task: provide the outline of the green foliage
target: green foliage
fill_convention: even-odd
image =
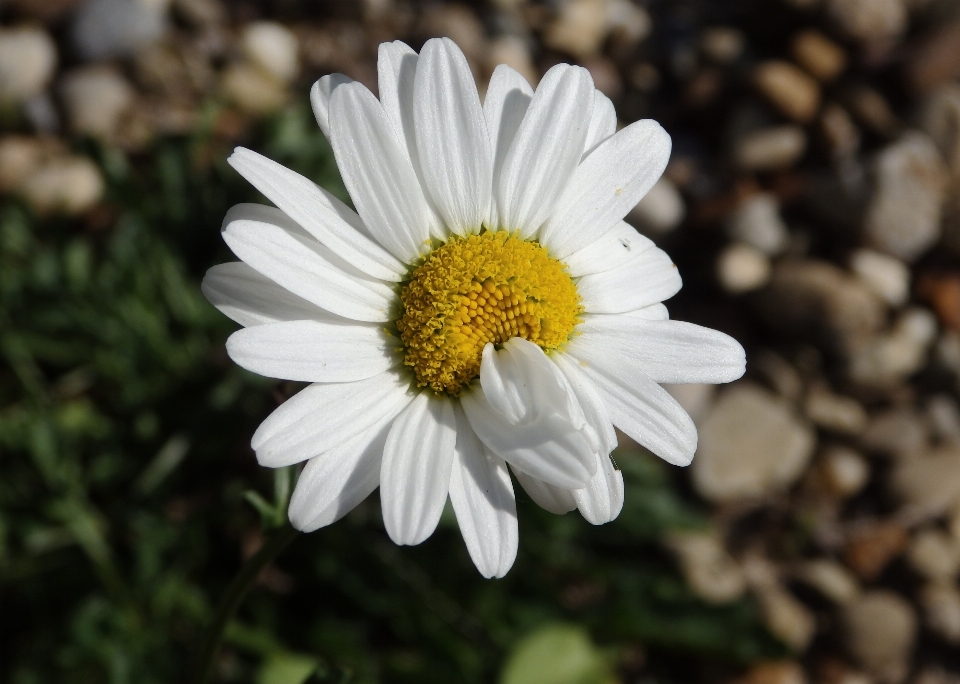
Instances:
[[[0,638],[0,678],[20,684],[45,682],[138,683],[184,681],[191,655],[214,606],[242,562],[262,541],[262,530],[280,524],[292,474],[259,469],[246,444],[258,423],[294,387],[249,375],[229,363],[223,342],[235,326],[203,300],[198,284],[206,267],[229,258],[216,231],[229,205],[258,198],[224,162],[230,147],[214,133],[217,111],[211,108],[206,125],[193,138],[163,140],[139,159],[91,147],[110,183],[107,205],[82,221],[42,220],[14,201],[0,203],[0,584],[5,597]],[[627,481],[627,505],[616,523],[595,529],[574,514],[557,517],[538,509],[518,490],[522,542],[516,566],[504,580],[484,581],[472,567],[449,510],[433,538],[417,548],[397,548],[385,537],[375,496],[330,528],[300,538],[264,573],[228,631],[216,672],[221,681],[290,684],[326,682],[492,682],[509,652],[513,669],[554,644],[521,639],[546,625],[564,622],[571,653],[597,666],[596,672],[630,674],[630,664],[618,657],[627,649],[645,648],[649,669],[664,681],[683,680],[692,656],[738,663],[781,652],[763,631],[749,602],[722,608],[705,606],[690,595],[656,542],[666,530],[703,524],[699,514],[677,492],[669,469],[645,453],[621,452],[616,455]],[[326,142],[312,124],[308,108],[298,105],[253,134],[249,144],[345,196]],[[506,675],[505,682],[546,681]]]

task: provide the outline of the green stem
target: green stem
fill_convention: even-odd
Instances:
[[[195,659],[191,681],[195,684],[206,684],[210,679],[213,669],[215,657],[227,626],[245,597],[264,568],[270,564],[286,546],[294,540],[299,532],[290,526],[286,525],[272,532],[260,550],[245,563],[226,591],[219,604],[215,614],[204,635]]]

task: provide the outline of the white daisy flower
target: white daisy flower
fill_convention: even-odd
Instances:
[[[501,577],[509,570],[517,554],[518,526],[511,472],[533,500],[555,514],[577,509],[593,525],[608,522],[621,512],[624,479],[609,456],[616,445],[614,426],[673,465],[689,464],[698,438],[690,417],[658,383],[713,383],[733,381],[745,372],[744,350],[729,335],[670,319],[662,302],[680,290],[681,280],[671,258],[621,220],[662,175],[670,153],[670,137],[655,121],[641,120],[617,132],[614,108],[583,68],[562,64],[547,71],[535,92],[519,73],[503,65],[495,69],[482,105],[466,58],[450,39],[434,39],[418,54],[402,42],[382,44],[378,53],[379,101],[367,88],[338,73],[320,79],[310,92],[314,113],[331,146],[356,212],[307,179],[247,149],[237,149],[229,163],[277,207],[243,204],[228,211],[222,237],[241,261],[211,268],[202,289],[214,306],[245,327],[228,338],[227,351],[237,364],[260,375],[312,383],[274,411],[258,428],[251,443],[261,465],[278,468],[305,461],[288,514],[294,527],[307,532],[334,523],[379,487],[385,528],[396,544],[418,545],[434,532],[448,495],[471,557],[484,577]]]

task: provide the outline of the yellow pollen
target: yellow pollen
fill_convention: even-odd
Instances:
[[[556,349],[565,344],[578,321],[582,308],[576,287],[562,263],[550,257],[540,244],[520,239],[506,231],[493,231],[461,238],[455,237],[429,254],[401,290],[403,314],[396,324],[405,348],[405,364],[413,369],[419,386],[456,396],[479,373],[483,348],[488,343],[500,344],[514,337],[521,337],[538,345],[546,351]]]

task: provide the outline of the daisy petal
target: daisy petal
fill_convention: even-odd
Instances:
[[[421,51],[416,74],[414,93],[414,119],[416,127],[416,140],[424,182],[435,206],[451,232],[460,235],[477,233],[488,214],[491,191],[492,164],[489,139],[479,97],[472,73],[464,55],[450,38],[429,39]]]
[[[621,221],[616,227],[600,238],[563,259],[571,276],[576,277],[613,270],[631,261],[642,253],[656,246],[653,241],[639,233],[628,223]]]
[[[389,432],[384,448],[380,479],[381,506],[386,529],[391,539],[398,545],[416,545],[427,539],[435,530],[448,495],[457,434],[452,402],[445,398],[435,398],[426,393],[420,393],[396,418]]]
[[[516,478],[529,497],[542,508],[553,514],[562,515],[577,508],[577,503],[572,493],[576,490],[565,489],[549,484],[527,474],[520,470],[511,467]]]
[[[435,225],[438,219],[423,192],[408,154],[403,148],[379,101],[360,83],[340,85],[334,92],[330,108],[331,142],[343,181],[365,225],[380,244],[401,261],[408,263],[416,259],[427,246],[432,231],[440,231]]]
[[[601,237],[615,226],[643,197],[661,176],[669,159],[671,147],[670,137],[659,124],[651,120],[640,120],[628,126],[601,143],[580,163],[542,228],[540,235],[541,242],[559,258],[564,258]]]
[[[262,205],[242,204],[232,208],[224,218],[223,239],[236,255],[264,276],[298,296],[322,308],[348,319],[371,322],[382,322],[390,320],[390,311],[395,295],[392,288],[359,272],[317,241],[279,210]]]
[[[617,437],[610,417],[594,385],[583,373],[578,364],[573,362],[571,358],[564,354],[555,354],[551,359],[564,376],[584,415],[586,422],[590,424],[597,433],[599,442],[597,452],[602,456],[609,454],[618,446]]]
[[[498,352],[490,345],[484,350],[480,383],[461,395],[461,403],[474,431],[489,449],[515,467],[546,482],[570,489],[583,487],[595,471],[596,463],[594,456],[596,434],[586,424],[582,413],[551,362],[538,346],[519,338],[512,338]],[[494,367],[495,373],[484,373],[484,365],[492,366],[493,354],[501,362]],[[488,382],[494,374],[498,377],[495,383]]]
[[[379,485],[380,472],[383,449],[392,420],[389,420],[358,435],[336,448],[309,460],[300,474],[289,505],[288,517],[295,528],[304,532],[311,532],[336,522],[369,496]]]
[[[338,199],[306,178],[265,157],[245,148],[237,148],[228,160],[231,166],[289,217],[328,248],[363,272],[377,279],[398,282],[406,273],[405,266],[374,241],[358,215]]]
[[[584,148],[593,101],[593,81],[584,68],[561,64],[553,67],[545,74],[538,87],[503,162],[496,191],[501,227],[519,231],[523,238],[532,237],[551,213],[575,172]]]
[[[518,546],[518,526],[514,493],[509,473],[505,462],[487,450],[476,436],[459,407],[455,407],[457,430],[455,456],[451,474],[449,495],[463,537],[471,558],[482,575],[487,578],[504,576],[514,563]]]
[[[483,108],[493,159],[491,191],[495,194],[501,169],[505,158],[534,94],[534,90],[520,73],[505,64],[496,67],[491,77],[484,100]],[[489,226],[500,226],[496,202],[491,198]]]
[[[414,125],[413,110],[415,77],[418,65],[418,54],[402,41],[380,43],[377,62],[379,99],[384,111],[405,151],[411,159],[415,168],[419,166]]]
[[[260,464],[269,467],[282,467],[303,461],[338,447],[350,439],[378,424],[397,415],[412,399],[408,392],[410,382],[391,371],[359,382],[339,383],[315,383],[302,390],[277,408],[263,421],[254,434],[251,443]]]
[[[303,382],[349,382],[366,379],[384,372],[402,362],[396,339],[386,334],[382,326],[310,320],[298,320],[264,324],[243,329],[232,334],[226,342],[227,353],[237,365],[263,376]]]
[[[666,306],[662,303],[654,304],[635,310],[621,313],[616,315],[647,320],[669,320],[669,313]]]
[[[594,525],[600,525],[614,520],[619,514],[622,509],[624,498],[624,485],[622,473],[614,467],[610,455],[598,455],[599,465],[595,474],[586,487],[573,491],[573,496],[582,515],[587,522]]]
[[[618,316],[586,316],[578,328],[579,336],[570,343],[570,353],[581,356],[616,358],[621,366],[631,366],[655,382],[676,384],[699,383],[726,383],[740,378],[745,371],[745,353],[743,347],[731,337],[718,331],[686,322],[665,320],[644,320],[636,317]]]
[[[593,110],[585,144],[585,148],[582,159],[587,157],[600,143],[616,133],[617,118],[614,106],[611,100],[598,90],[594,90],[593,97]]]
[[[246,327],[282,321],[301,320],[342,321],[346,320],[320,308],[271,281],[243,262],[229,262],[210,267],[201,284],[201,290],[207,300],[228,317]]]
[[[642,308],[670,298],[680,290],[682,283],[677,267],[663,250],[654,247],[642,252],[636,258],[612,270],[586,275],[578,280],[577,285],[585,311],[589,313],[619,313]]]
[[[333,91],[340,85],[354,82],[351,78],[343,74],[333,73],[322,77],[313,84],[310,91],[310,103],[317,123],[325,137],[329,140],[329,105]]]
[[[664,389],[634,368],[622,366],[620,358],[611,358],[599,353],[593,353],[584,345],[577,349],[570,349],[570,355],[577,359],[584,374],[594,383],[612,420],[613,424],[634,440],[673,465],[687,466],[692,460],[697,446],[697,432],[692,420],[678,403]]]

